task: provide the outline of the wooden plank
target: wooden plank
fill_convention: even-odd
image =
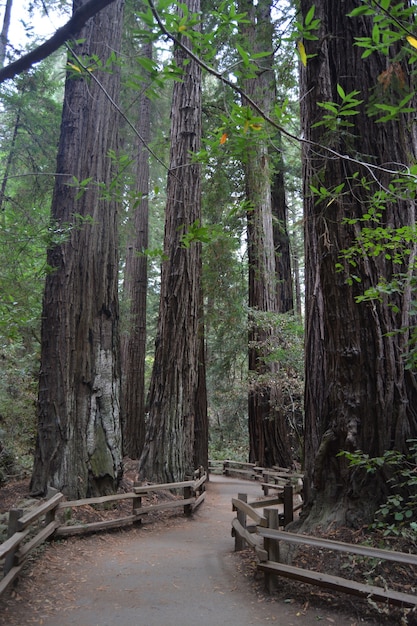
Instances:
[[[186,504],[191,504],[195,503],[195,498],[194,497],[187,499],[182,499],[167,503],[162,503],[139,508],[136,514],[121,518],[110,520],[104,520],[97,522],[76,525],[60,526],[56,529],[56,536],[66,536],[74,534],[80,534],[99,531],[109,528],[115,528],[129,525],[139,520],[142,516],[146,515],[150,512],[158,510],[164,510],[182,507]]]
[[[19,574],[23,566],[24,565],[19,565],[21,566],[14,566],[0,582],[0,598],[4,592],[8,587],[16,578]]]
[[[262,571],[290,578],[306,583],[367,598],[370,597],[376,601],[387,602],[401,606],[417,606],[417,596],[413,596],[408,594],[352,581],[338,577],[309,570],[305,570],[292,566],[268,561],[265,563],[260,563],[256,566]]]
[[[150,505],[146,507],[142,507],[138,511],[138,515],[145,514],[153,511],[160,510],[167,510],[182,507],[187,504],[191,504],[195,502],[195,498],[193,497],[187,499],[177,500],[169,502],[163,503],[159,503],[154,505]]]
[[[0,545],[0,559],[4,558],[7,554],[15,549],[25,537],[29,533],[29,529],[24,531],[14,533],[12,536]]]
[[[206,496],[206,492],[204,491],[198,496],[192,506],[193,510],[194,510],[204,501]]]
[[[243,474],[249,477],[254,478],[255,478],[255,476],[252,470],[248,469],[240,469],[236,468],[226,467],[225,469],[227,473],[238,474],[240,475]]]
[[[140,515],[131,515],[126,517],[112,520],[104,520],[97,522],[68,526],[60,526],[56,529],[55,536],[59,537],[63,536],[76,535],[92,532],[95,532],[106,529],[123,527],[131,524],[135,521],[140,518]]]
[[[45,502],[41,504],[24,515],[18,520],[17,525],[19,531],[23,530],[34,521],[57,506],[64,497],[63,493],[58,493]]]
[[[307,535],[301,535],[284,531],[275,530],[264,528],[258,528],[258,533],[263,537],[286,541],[290,543],[308,545],[326,549],[349,553],[401,563],[417,565],[417,555],[369,547],[360,545],[352,544],[314,537]]]
[[[80,506],[98,504],[103,504],[111,502],[116,502],[122,500],[135,498],[137,494],[132,492],[127,493],[110,495],[87,498],[77,500],[61,502],[58,506],[58,509],[62,509]]]
[[[259,526],[264,526],[266,522],[265,516],[260,515],[248,504],[236,498],[232,498],[232,505],[234,510],[240,510],[244,512],[249,517]]]
[[[238,466],[242,468],[246,468],[251,469],[255,468],[255,464],[253,463],[242,462],[227,460],[226,460],[222,462],[229,465],[229,468],[231,464],[232,465]]]
[[[200,487],[206,482],[207,478],[207,474],[204,474],[202,477],[195,482],[193,487],[195,492],[196,491],[199,490]]]
[[[282,503],[282,498],[280,497],[269,497],[271,498],[266,498],[248,503],[252,508],[261,508],[265,507],[272,506]]]
[[[232,521],[232,527],[237,534],[246,541],[247,544],[252,548],[259,547],[259,541],[257,541],[257,536],[247,531],[242,525],[236,517]]]
[[[23,561],[29,553],[51,536],[60,525],[60,523],[56,521],[52,521],[39,532],[29,541],[16,552],[17,565],[23,562]]]
[[[193,486],[195,481],[184,481],[175,483],[156,484],[137,487],[134,487],[134,493],[137,494],[151,493],[155,491],[177,489],[182,488],[188,486]]]

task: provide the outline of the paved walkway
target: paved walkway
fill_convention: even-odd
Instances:
[[[230,499],[240,492],[255,496],[261,496],[260,484],[229,478],[212,476],[208,485],[206,501],[191,519],[180,517],[174,519],[172,526],[144,525],[140,528],[121,533],[104,534],[52,545],[51,570],[47,568],[48,550],[42,558],[43,566],[38,580],[32,582],[31,604],[19,602],[19,595],[0,617],[0,624],[9,625],[40,624],[47,626],[244,626],[275,623],[284,626],[302,625],[311,626],[319,621],[340,626],[352,626],[359,621],[334,613],[271,599],[255,587],[252,573],[249,577],[240,556],[233,552],[234,542],[231,536],[231,522],[233,515]]]

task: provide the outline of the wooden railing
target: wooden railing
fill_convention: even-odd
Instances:
[[[15,581],[25,564],[27,558],[39,545],[48,540],[71,535],[77,535],[127,526],[140,523],[143,517],[151,512],[183,507],[185,516],[191,516],[193,512],[205,499],[205,484],[207,476],[201,467],[194,472],[193,479],[181,482],[140,486],[134,486],[133,492],[70,501],[66,501],[62,493],[56,492],[46,501],[25,513],[22,509],[13,509],[9,512],[8,539],[0,545],[0,565],[3,561],[3,577],[0,581],[0,596]],[[58,518],[70,517],[69,513],[78,507],[86,505],[105,505],[127,499],[132,501],[132,512],[129,516],[73,525],[63,524]],[[142,506],[142,498],[167,490],[183,491],[183,498],[146,506]]]
[[[298,487],[299,492],[302,487],[303,474],[295,472],[287,468],[275,467],[269,468],[265,468],[256,463],[251,463],[229,460],[209,460],[209,473],[222,474],[226,476],[237,476],[243,479],[260,481],[265,495],[268,495],[269,490],[280,489],[289,482]]]
[[[280,521],[284,521],[277,508],[270,508],[283,500],[279,497],[247,503],[247,494],[239,494],[238,499],[232,499],[233,509],[237,511],[237,516],[232,522],[232,532],[235,538],[235,551],[241,550],[248,544],[255,552],[258,559],[257,568],[265,574],[265,585],[268,591],[273,591],[277,584],[277,576],[283,576],[307,583],[375,600],[406,607],[417,607],[417,595],[408,594],[389,589],[361,583],[336,576],[293,566],[280,562],[280,542],[308,545],[350,554],[355,554],[374,559],[382,559],[415,566],[417,565],[417,555],[378,549],[360,545],[352,544],[292,533],[279,529]],[[246,522],[248,518],[255,523],[251,525]],[[262,515],[257,509],[264,507]]]

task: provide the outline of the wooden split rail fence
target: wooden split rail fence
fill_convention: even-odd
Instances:
[[[246,494],[239,494],[238,498],[232,499],[233,510],[237,511],[237,516],[232,522],[232,533],[235,538],[235,551],[241,550],[248,545],[255,551],[258,559],[257,568],[265,574],[265,584],[268,591],[273,591],[277,586],[277,576],[282,576],[329,589],[404,607],[417,607],[417,595],[408,594],[389,589],[362,583],[331,575],[297,567],[280,562],[280,542],[301,545],[314,546],[320,549],[327,549],[348,554],[360,555],[372,559],[387,560],[417,567],[417,555],[374,548],[292,533],[279,528],[281,517],[277,508],[268,508],[281,501],[279,497],[248,503]],[[247,523],[248,517],[253,524]],[[263,513],[258,512],[264,506]]]
[[[77,535],[104,530],[119,528],[134,524],[140,524],[144,516],[152,512],[183,507],[185,516],[191,516],[193,512],[205,499],[205,485],[208,475],[200,468],[194,472],[194,479],[173,483],[141,485],[134,486],[133,492],[77,500],[67,501],[62,493],[56,492],[46,501],[26,512],[21,509],[13,509],[9,512],[8,539],[0,545],[0,564],[3,563],[3,577],[0,581],[0,596],[17,578],[25,564],[28,556],[45,541],[71,535]],[[129,516],[73,525],[63,524],[59,518],[76,508],[85,505],[106,505],[127,499],[132,501],[132,512]],[[183,491],[183,499],[174,500],[143,506],[142,498],[167,490]]]

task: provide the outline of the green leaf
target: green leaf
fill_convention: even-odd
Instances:
[[[364,5],[362,5],[352,10],[348,15],[348,17],[358,17],[364,15],[374,15],[375,11],[374,9],[368,6]]]
[[[236,47],[238,52],[242,59],[243,63],[245,66],[249,66],[250,64],[250,57],[248,53],[238,44],[236,44]]]
[[[315,12],[315,5],[312,5],[310,9],[308,11],[305,18],[305,24],[306,26],[310,25],[313,19]]]
[[[344,90],[340,84],[337,84],[337,91],[340,97],[344,100],[346,99],[346,94]]]

